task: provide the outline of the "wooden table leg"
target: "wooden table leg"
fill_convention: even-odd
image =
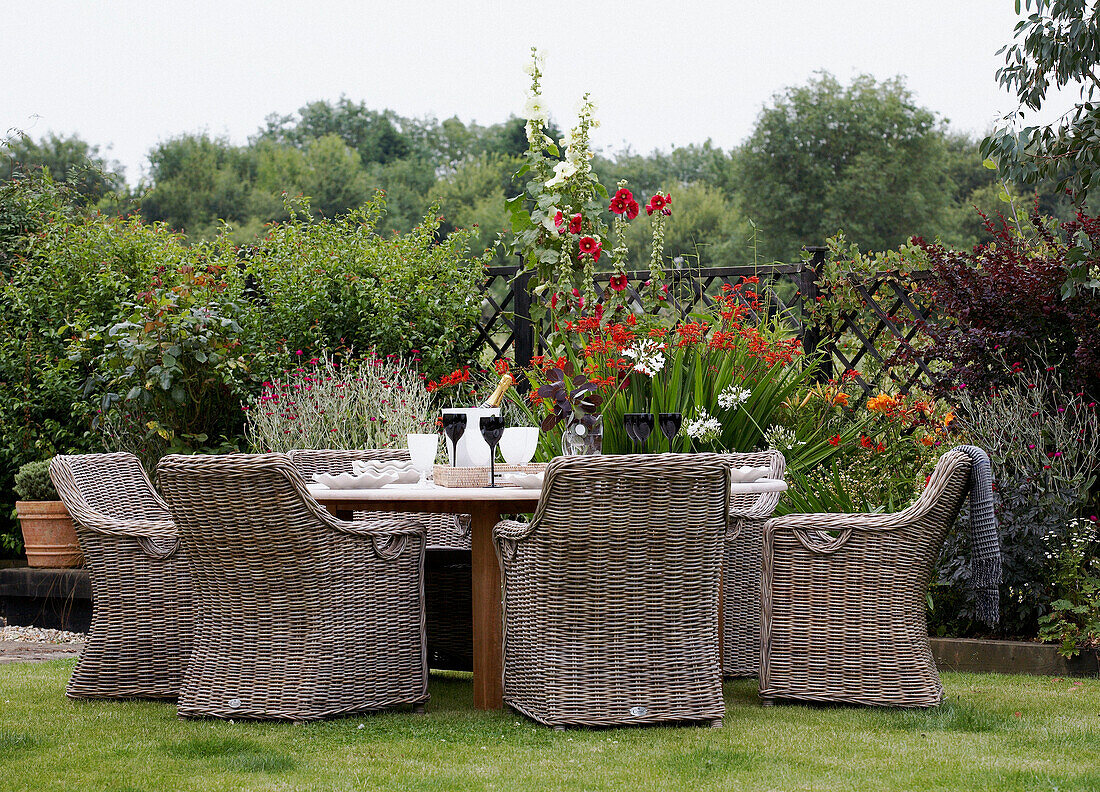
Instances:
[[[500,515],[498,510],[490,504],[478,504],[473,507],[471,514],[473,627],[473,676],[475,708],[484,710],[501,709],[503,705],[502,664],[502,600],[500,568],[492,537],[492,530]]]

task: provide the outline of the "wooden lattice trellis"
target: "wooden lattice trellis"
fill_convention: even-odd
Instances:
[[[834,314],[828,322],[819,322],[808,316],[805,307],[813,304],[819,295],[818,276],[824,262],[825,248],[810,248],[811,260],[802,263],[680,269],[669,272],[670,287],[667,302],[681,318],[712,306],[724,284],[736,284],[742,277],[757,276],[761,280],[758,290],[770,314],[778,315],[802,341],[808,355],[822,354],[822,378],[849,371],[857,371],[854,381],[868,394],[882,383],[869,380],[860,373],[871,363],[901,392],[932,384],[932,374],[920,358],[906,355],[932,315],[928,300],[909,288],[909,284],[926,280],[930,273],[913,272],[904,283],[886,273],[845,275],[845,286],[851,289],[861,305]],[[505,357],[523,361],[545,347],[546,327],[536,327],[528,317],[531,297],[528,287],[529,275],[516,266],[488,268],[483,293],[482,313],[473,349],[490,349],[494,361]],[[635,287],[649,276],[644,272],[629,272],[628,300],[640,311],[643,299]],[[613,273],[597,273],[594,284],[600,294]],[[896,350],[883,354],[884,346]]]

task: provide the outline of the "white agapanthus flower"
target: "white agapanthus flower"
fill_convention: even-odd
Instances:
[[[718,395],[718,400],[719,406],[723,409],[735,409],[745,402],[752,393],[749,389],[740,387],[734,384],[732,384]]]
[[[523,113],[523,117],[532,122],[538,122],[541,124],[547,124],[549,117],[548,110],[541,96],[531,96],[527,100],[524,106]]]
[[[643,341],[637,346],[622,350],[624,355],[634,360],[633,370],[651,378],[664,368],[665,358],[657,341]]]
[[[777,425],[773,425],[766,430],[764,434],[764,438],[769,448],[781,451],[792,451],[805,443],[798,440],[795,431],[789,428]]]
[[[718,419],[709,415],[704,408],[700,408],[696,417],[687,423],[685,430],[688,435],[695,440],[705,443],[715,441],[721,436],[722,426]]]
[[[575,174],[577,170],[576,165],[567,160],[557,163],[554,168],[555,175],[545,183],[547,187],[554,187],[564,183],[569,178]]]

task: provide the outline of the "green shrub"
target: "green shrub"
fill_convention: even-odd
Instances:
[[[246,304],[241,320],[242,330],[269,358],[286,350],[313,353],[349,347],[361,353],[394,354],[417,363],[426,375],[433,378],[475,358],[475,324],[481,312],[482,265],[467,254],[469,232],[457,230],[440,242],[437,233],[441,224],[434,205],[420,224],[407,234],[383,237],[375,232],[386,203],[381,193],[364,206],[336,219],[312,217],[307,200],[287,207],[292,219],[273,228],[244,258],[245,271],[255,289],[256,298]]]
[[[18,551],[18,531],[11,517],[13,474],[23,463],[61,453],[113,450],[130,450],[150,466],[167,451],[218,451],[244,448],[244,404],[261,390],[262,382],[298,359],[294,352],[320,357],[327,350],[355,350],[399,357],[430,372],[444,370],[476,356],[474,325],[480,313],[481,266],[466,255],[468,235],[459,231],[440,241],[434,209],[410,234],[382,238],[374,230],[384,206],[381,197],[344,218],[315,220],[298,208],[289,222],[274,226],[257,247],[238,251],[226,229],[212,241],[192,245],[165,225],[82,212],[71,191],[40,171],[0,183],[0,393],[0,552]]]
[[[59,499],[49,474],[50,460],[36,460],[22,465],[16,473],[14,481],[14,489],[19,501],[55,501]]]

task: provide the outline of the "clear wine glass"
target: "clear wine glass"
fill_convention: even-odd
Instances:
[[[452,443],[452,467],[457,466],[457,443],[463,435],[467,427],[467,415],[459,413],[447,413],[442,415],[442,426],[445,433]]]
[[[668,439],[669,451],[673,450],[672,442],[674,437],[679,433],[683,423],[683,417],[681,413],[660,413],[658,419],[658,425],[663,435]]]
[[[418,486],[423,488],[428,486],[427,476],[432,471],[438,450],[439,436],[435,434],[407,434],[407,441],[411,463],[420,475]]]
[[[489,487],[499,487],[495,483],[495,463],[496,447],[500,440],[505,427],[505,419],[500,416],[485,416],[480,418],[480,431],[490,449],[490,482]]]

